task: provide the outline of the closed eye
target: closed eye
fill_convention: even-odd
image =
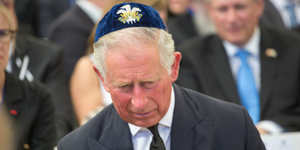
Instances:
[[[153,82],[143,82],[142,85],[144,87],[150,89],[154,87],[155,87],[155,86],[157,83],[157,81]]]
[[[132,85],[130,84],[128,85],[124,85],[117,87],[120,91],[125,92],[127,92],[131,89]]]
[[[125,88],[129,86],[130,85],[125,85],[123,86],[119,87],[121,88]]]

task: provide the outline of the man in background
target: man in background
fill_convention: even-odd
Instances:
[[[213,35],[203,39],[195,39],[182,45],[179,49],[186,50],[181,61],[181,69],[177,83],[180,85],[226,101],[245,106],[261,134],[265,133],[269,134],[300,130],[300,100],[300,95],[299,91],[300,87],[300,37],[296,34],[286,31],[277,30],[264,27],[259,25],[259,19],[263,11],[264,5],[264,0],[211,0],[207,2],[209,13],[217,28],[218,35]]]
[[[264,12],[261,18],[261,23],[268,26],[275,27],[283,29],[287,29],[289,30],[299,28],[300,18],[300,1],[298,0],[265,0],[265,7]]]

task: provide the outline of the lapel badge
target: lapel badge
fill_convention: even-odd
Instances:
[[[277,54],[276,50],[272,48],[268,48],[267,50],[266,48],[265,55],[269,57],[276,58],[277,56]]]
[[[19,113],[15,110],[11,109],[10,112],[12,115],[17,115]]]

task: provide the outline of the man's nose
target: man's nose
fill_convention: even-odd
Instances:
[[[142,110],[146,107],[148,100],[146,94],[146,93],[143,88],[139,85],[138,86],[134,86],[133,89],[132,93],[133,95],[131,102],[134,107],[138,110]]]
[[[238,16],[237,11],[234,9],[229,9],[227,13],[227,20],[230,22],[235,22],[237,20]]]
[[[3,48],[3,44],[4,45],[2,41],[1,40],[0,38],[0,48]]]

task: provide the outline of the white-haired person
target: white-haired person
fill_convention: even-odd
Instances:
[[[72,98],[72,100],[79,125],[82,125],[92,118],[107,105],[111,104],[112,100],[108,92],[106,92],[99,79],[95,73],[92,67],[93,63],[93,46],[97,24],[96,24],[88,40],[88,44],[86,56],[82,57],[77,63],[75,67],[74,71],[70,80],[70,91]],[[167,19],[167,0],[150,0],[152,1],[146,0],[112,0],[108,2],[108,3],[104,12],[106,12],[110,10],[112,6],[124,2],[136,2],[151,6],[158,11],[160,15],[165,23]]]
[[[237,105],[221,101],[187,89],[182,88],[173,83],[178,77],[179,66],[181,55],[179,52],[174,52],[174,42],[171,35],[167,32],[164,24],[157,11],[151,7],[137,3],[124,3],[113,6],[99,23],[96,30],[94,49],[94,69],[101,81],[106,91],[110,93],[113,103],[106,107],[86,124],[78,128],[59,141],[58,146],[58,150],[116,149],[129,150],[137,150],[146,149],[155,150],[210,149],[221,150],[225,149],[238,150],[264,150],[265,148],[258,132],[245,108]]]

